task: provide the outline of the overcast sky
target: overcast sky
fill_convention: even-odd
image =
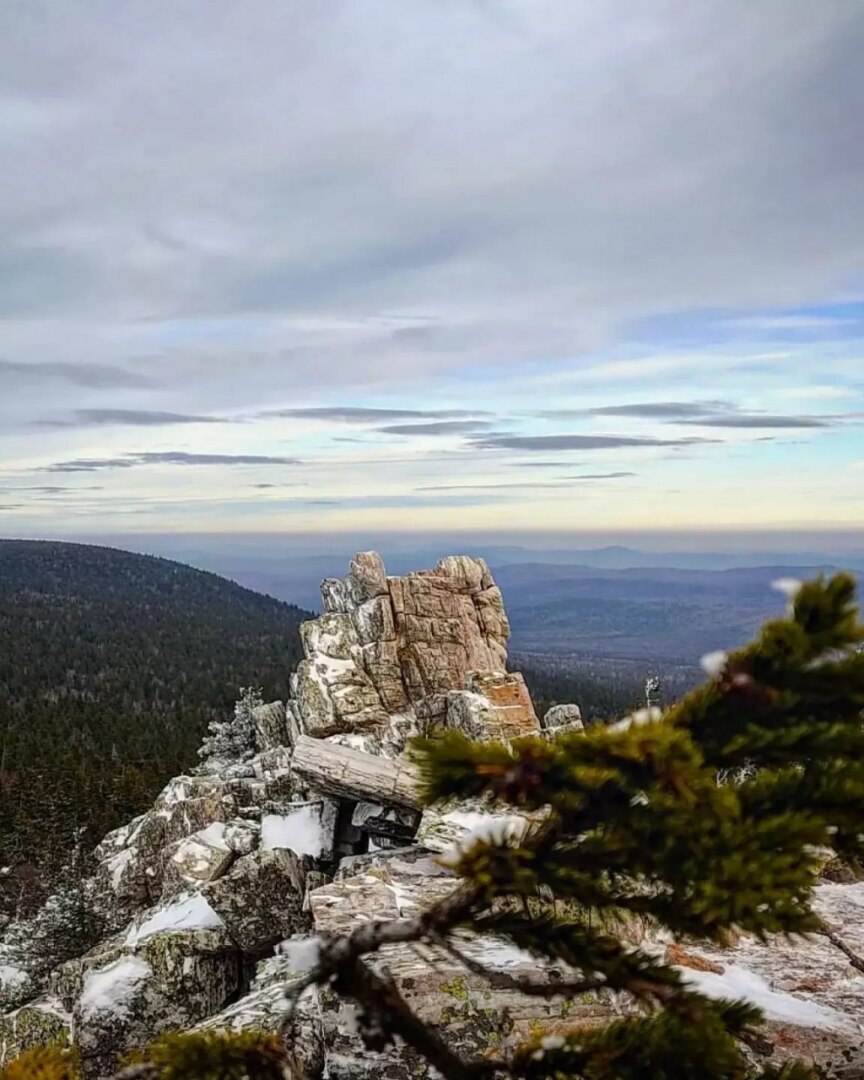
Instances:
[[[0,20],[0,535],[63,535],[131,531],[523,528],[854,527],[864,522],[864,20],[862,0],[297,0],[6,0]]]

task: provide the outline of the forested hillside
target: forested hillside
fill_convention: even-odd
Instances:
[[[0,880],[0,899],[9,904],[39,869],[55,867],[69,851],[77,828],[94,838],[147,806],[164,781],[193,763],[203,730],[213,717],[228,715],[242,685],[262,686],[266,699],[286,698],[289,676],[300,656],[298,625],[309,613],[210,574],[171,561],[100,547],[50,542],[0,541],[0,866],[12,865],[17,869]]]

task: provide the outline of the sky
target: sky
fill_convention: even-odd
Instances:
[[[103,533],[598,530],[688,529],[851,530],[864,527],[864,15],[860,0],[372,0],[123,0],[7,0],[0,24],[0,536],[85,536]]]

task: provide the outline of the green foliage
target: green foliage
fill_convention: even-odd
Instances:
[[[80,1080],[81,1075],[79,1055],[76,1050],[60,1046],[35,1047],[24,1052],[0,1070],[0,1080]]]
[[[472,797],[529,811],[534,822],[519,841],[480,840],[463,852],[456,868],[480,897],[463,921],[462,932],[497,934],[545,959],[569,964],[597,986],[626,991],[655,1009],[651,1014],[525,1046],[514,1066],[516,1076],[620,1080],[748,1076],[738,1040],[758,1019],[758,1011],[740,1003],[710,1002],[686,987],[674,969],[598,930],[596,916],[645,916],[676,933],[719,939],[732,928],[757,934],[806,932],[819,926],[809,904],[819,867],[816,849],[830,847],[848,859],[862,856],[864,807],[864,657],[851,577],[840,575],[801,587],[788,617],[767,623],[754,643],[726,657],[719,674],[664,713],[643,711],[619,723],[549,741],[534,737],[512,743],[473,743],[457,732],[415,743],[413,752],[423,778],[425,800]],[[762,1074],[791,1080],[807,1074],[794,1069]],[[564,900],[568,919],[557,915]]]
[[[0,882],[0,909],[15,906],[31,883],[37,900],[39,882],[66,860],[81,826],[86,828],[84,843],[94,842],[106,832],[145,809],[166,780],[194,764],[200,740],[209,722],[230,719],[240,685],[260,685],[268,699],[287,697],[289,673],[301,657],[298,628],[307,613],[219,578],[163,559],[92,546],[24,541],[0,541],[0,865],[13,865],[16,872]]]
[[[231,1032],[213,1032],[163,1035],[146,1049],[132,1056],[128,1063],[149,1065],[148,1074],[155,1080],[286,1080],[286,1055],[280,1039],[271,1033],[257,1031]]]

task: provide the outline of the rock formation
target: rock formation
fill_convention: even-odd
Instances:
[[[85,904],[103,928],[97,943],[48,970],[13,951],[9,942],[26,937],[27,927],[6,927],[0,951],[0,1065],[31,1045],[66,1039],[79,1045],[88,1076],[110,1076],[120,1055],[166,1030],[198,1028],[278,1028],[285,1012],[285,990],[297,976],[297,941],[312,934],[345,931],[361,920],[410,915],[449,892],[456,882],[439,854],[490,817],[482,808],[465,806],[418,807],[415,776],[401,754],[410,735],[454,727],[477,739],[580,730],[578,706],[556,706],[539,722],[522,677],[506,670],[509,628],[500,593],[484,561],[461,556],[443,559],[434,570],[388,578],[380,557],[368,551],[353,558],[347,578],[323,582],[324,614],[303,626],[304,658],[293,677],[291,701],[261,705],[254,710],[254,747],[231,762],[210,756],[195,774],[172,779],[147,813],[106,837],[96,850],[97,870],[84,884]],[[708,994],[753,996],[769,1015],[769,1036],[778,1053],[808,1057],[846,1077],[864,1076],[861,1032],[854,1017],[864,1003],[864,983],[824,938],[805,943],[743,941],[724,952],[658,941]],[[523,997],[510,989],[492,988],[444,953],[425,961],[407,946],[388,946],[376,960],[395,976],[407,1001],[427,1020],[446,1025],[453,1046],[473,1052],[515,1044],[539,1022],[555,1030],[615,1014],[627,1006],[603,992],[575,1001]],[[373,1059],[355,1036],[350,1006],[324,989],[307,992],[299,1003],[297,1051],[310,1074],[345,1080],[382,1075],[392,1080],[426,1075],[425,1067],[402,1047]],[[864,949],[864,887],[853,883],[821,885],[816,906],[855,948]],[[507,945],[484,942],[477,957],[488,968],[539,976],[535,960]],[[646,929],[634,924],[627,932],[644,943]]]

